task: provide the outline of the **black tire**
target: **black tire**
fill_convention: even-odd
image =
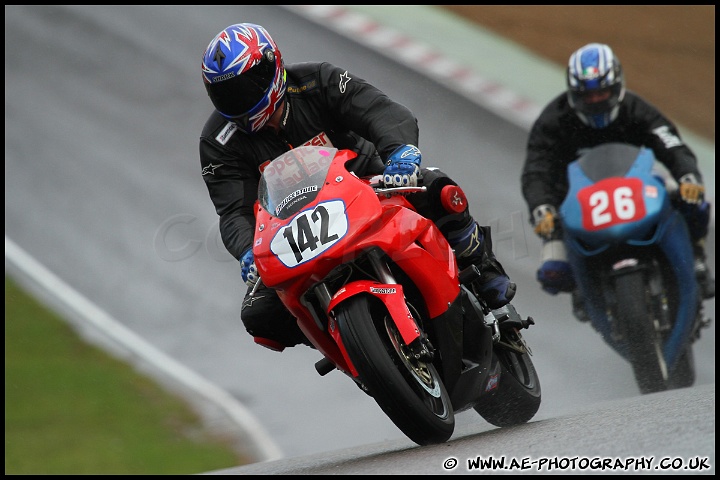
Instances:
[[[497,388],[493,391],[488,392],[474,408],[488,423],[499,427],[508,427],[528,422],[537,412],[541,403],[541,388],[539,378],[529,353],[522,353],[508,348],[502,345],[496,345],[494,353],[494,360],[500,368],[500,374]],[[520,340],[520,334],[511,332],[511,336],[517,336],[516,340]]]
[[[650,295],[646,287],[645,276],[643,272],[638,270],[615,276],[616,317],[628,345],[628,359],[631,364],[637,384],[642,394],[664,391],[669,388],[669,375],[663,352],[663,340],[652,311]]]
[[[358,371],[361,384],[385,413],[406,436],[419,445],[437,444],[448,440],[454,432],[455,418],[450,398],[440,377],[434,366],[410,356],[408,347],[402,341],[384,306],[371,297],[363,295],[350,298],[336,307],[336,318],[341,338],[351,360]]]
[[[672,389],[685,388],[693,386],[696,378],[694,357],[692,349],[692,345],[688,344],[678,360],[675,369],[671,372],[667,388]]]

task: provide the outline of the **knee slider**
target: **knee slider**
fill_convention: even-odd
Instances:
[[[256,343],[274,350],[281,351],[285,347],[291,347],[304,342],[305,337],[297,324],[297,320],[287,310],[276,295],[269,295],[258,298],[253,302],[244,302],[241,312],[241,319],[248,333],[253,336]]]
[[[262,346],[274,351],[281,352],[286,348],[283,344],[274,340],[262,337],[254,336],[254,342],[261,346]]]
[[[305,336],[299,328],[296,319],[290,315],[272,318],[265,315],[256,317],[247,315],[243,312],[242,320],[248,333],[253,336],[255,343],[263,346],[272,350],[281,351],[286,347],[291,347],[305,342]]]

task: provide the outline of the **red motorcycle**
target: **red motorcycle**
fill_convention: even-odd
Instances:
[[[455,426],[455,413],[473,408],[488,422],[501,428],[527,422],[536,414],[541,402],[541,388],[530,350],[519,331],[534,323],[532,318],[522,319],[511,304],[493,311],[487,307],[470,286],[480,273],[475,266],[459,272],[453,250],[433,222],[419,215],[403,195],[424,190],[425,186],[386,188],[374,178],[359,178],[345,167],[356,155],[353,151],[310,146],[293,149],[272,161],[263,170],[256,207],[256,228],[253,252],[262,283],[275,289],[313,346],[325,357],[315,364],[320,376],[337,369],[346,374],[371,397],[406,436],[419,445],[442,443],[452,436]]]

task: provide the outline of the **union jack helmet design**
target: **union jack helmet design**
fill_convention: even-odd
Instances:
[[[207,47],[203,55],[202,68],[203,81],[210,99],[215,107],[222,115],[236,124],[240,130],[248,134],[255,133],[261,129],[281,104],[286,90],[286,73],[281,53],[276,44],[268,33],[262,26],[248,23],[242,23],[229,26],[217,34]]]
[[[625,86],[623,70],[619,60],[608,45],[597,43],[590,43],[575,51],[570,57],[567,70],[567,95],[569,103],[581,120],[586,124],[594,128],[604,128],[617,118],[619,106],[625,96]]]

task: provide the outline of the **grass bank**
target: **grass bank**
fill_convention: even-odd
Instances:
[[[6,275],[5,282],[5,474],[192,474],[236,466],[244,463],[227,443],[204,430],[200,419],[184,401],[177,398],[129,366],[83,341],[68,324],[30,297]]]

